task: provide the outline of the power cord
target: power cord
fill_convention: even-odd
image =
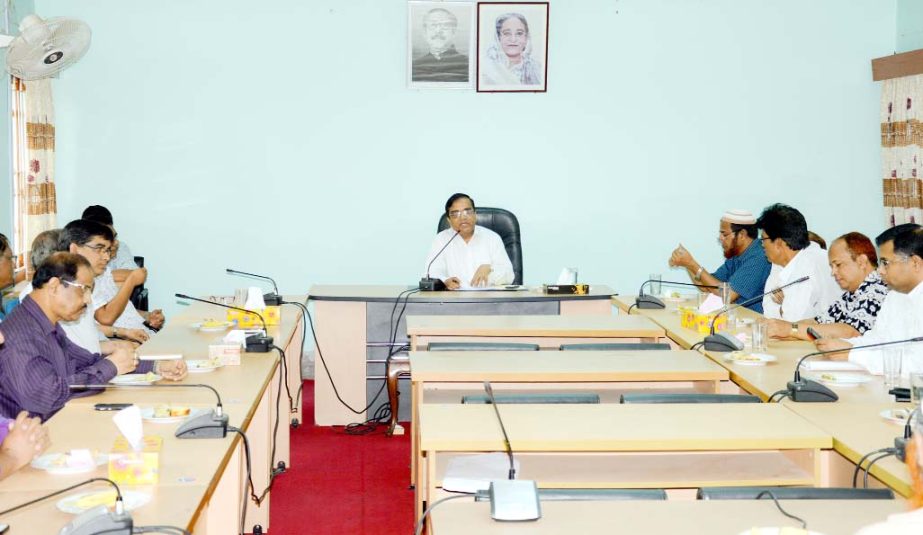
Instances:
[[[459,495],[448,496],[438,500],[426,508],[416,526],[415,535],[421,535],[424,527],[426,518],[435,507],[446,501],[465,498],[470,498],[474,496],[473,494],[461,494]]]
[[[807,523],[801,518],[791,514],[784,509],[783,509],[774,493],[769,490],[762,490],[756,497],[757,500],[761,499],[764,495],[768,495],[773,501],[778,510],[785,516],[801,523],[802,529],[806,531],[807,529]]]
[[[788,393],[787,389],[783,389],[775,392],[769,396],[769,397],[765,403],[781,402],[782,399],[786,398],[790,398],[790,394]],[[778,400],[773,399],[778,395],[780,396]]]
[[[296,405],[300,409],[304,382],[303,368],[304,350],[304,345],[306,341],[307,329],[307,321],[308,313],[307,306],[299,302],[294,302],[282,301],[281,305],[295,305],[301,310],[302,318],[302,333],[301,350],[299,362],[299,376],[300,380],[298,389],[295,398]]]
[[[870,471],[873,465],[878,462],[878,461],[887,457],[894,456],[897,454],[897,449],[891,448],[888,452],[884,453],[873,459],[871,459],[866,467],[865,472],[863,479],[863,488],[868,489],[868,479]]]
[[[696,350],[700,347],[704,346],[704,340],[703,340],[692,345],[689,349],[692,350]]]
[[[889,453],[893,454],[897,451],[893,448],[882,448],[868,453],[859,459],[855,469],[852,480],[852,487],[857,489],[857,478],[859,473],[862,468],[862,464],[870,457],[877,454],[885,453]],[[871,465],[866,468],[866,482],[867,478],[868,470]],[[866,486],[867,489],[867,483]]]
[[[633,303],[635,304],[630,305],[626,312],[627,315],[630,315],[633,308],[635,308],[638,306],[637,303]]]

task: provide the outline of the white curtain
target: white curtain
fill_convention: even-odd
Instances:
[[[923,74],[886,80],[882,84],[881,116],[882,173],[886,226],[891,226],[910,222],[923,224],[923,157]]]

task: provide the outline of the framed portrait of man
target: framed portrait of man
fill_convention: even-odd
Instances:
[[[477,70],[476,75],[478,92],[543,92],[547,91],[549,7],[549,2],[477,2]]]
[[[474,50],[474,2],[458,2],[408,1],[408,85],[412,88],[469,88],[473,86],[473,68],[474,62],[471,58]]]

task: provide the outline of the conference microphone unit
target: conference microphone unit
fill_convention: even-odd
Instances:
[[[788,283],[729,307],[724,307],[713,319],[710,326],[710,334],[703,340],[703,347],[705,350],[718,352],[727,352],[743,350],[744,346],[742,342],[734,336],[726,333],[715,333],[715,324],[718,317],[732,310],[749,305],[756,302],[764,297],[777,291],[782,290],[793,285],[807,281],[811,276],[805,276]]]
[[[181,439],[200,439],[225,438],[228,430],[228,416],[223,411],[223,407],[219,393],[215,388],[205,384],[162,384],[140,385],[121,385],[107,384],[105,385],[68,385],[69,389],[74,391],[89,390],[102,390],[132,388],[204,388],[212,391],[217,399],[216,407],[208,412],[197,416],[188,418],[176,429],[175,436]]]
[[[503,521],[530,521],[539,519],[541,515],[541,510],[536,483],[530,480],[516,480],[515,462],[509,438],[503,422],[489,381],[484,381],[484,390],[493,408],[503,435],[504,443],[510,464],[508,479],[491,481],[488,492],[490,497],[491,509],[491,516],[494,520]]]
[[[135,532],[131,515],[125,511],[122,495],[118,486],[115,482],[107,478],[98,477],[87,480],[18,505],[0,512],[0,517],[15,511],[94,482],[105,482],[114,487],[116,494],[115,511],[111,513],[106,505],[100,505],[89,509],[78,515],[58,532],[59,535],[96,535],[100,534],[123,535],[130,535]]]
[[[196,301],[233,310],[237,310],[256,315],[262,322],[264,335],[256,334],[249,336],[245,339],[245,352],[262,353],[269,352],[273,346],[273,338],[268,335],[268,330],[266,322],[262,315],[255,311],[228,305],[194,297],[185,294],[175,293],[176,298]]]
[[[639,290],[639,294],[636,298],[635,304],[638,309],[665,309],[665,304],[661,299],[655,296],[644,294],[644,287],[650,283],[658,282],[662,285],[671,286],[690,287],[715,289],[719,286],[669,281],[663,281],[655,279],[649,279],[643,282]]]
[[[923,403],[914,408],[910,413],[904,428],[903,436],[894,439],[894,443],[896,452],[896,456],[902,463],[906,462],[906,455],[907,445],[913,434],[913,430],[912,426],[914,418],[923,418],[923,413],[921,413],[921,409],[923,409]]]
[[[252,273],[245,272],[229,268],[226,268],[226,273],[233,275],[238,275],[266,280],[270,281],[273,286],[273,292],[267,293],[263,295],[264,303],[268,306],[281,306],[283,300],[280,294],[275,280],[270,277]]]
[[[455,238],[460,234],[457,230],[456,232],[444,246],[440,249],[427,266],[426,276],[419,281],[419,290],[424,291],[442,291],[446,289],[446,287],[443,281],[439,279],[430,278],[430,271],[431,267],[435,261]]]
[[[797,363],[793,380],[787,383],[787,395],[793,402],[834,402],[838,400],[838,396],[830,389],[816,381],[801,378],[800,368],[803,362],[810,357],[843,352],[901,344],[923,342],[923,336],[908,339],[871,344],[860,346],[855,346],[849,349],[841,349],[813,352],[802,357]]]

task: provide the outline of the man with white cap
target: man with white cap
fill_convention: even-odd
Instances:
[[[695,284],[717,286],[722,282],[728,282],[731,291],[730,302],[741,302],[756,296],[764,291],[765,282],[770,272],[771,265],[767,259],[761,242],[756,240],[757,234],[756,219],[752,213],[744,210],[735,209],[726,211],[720,221],[718,239],[723,251],[726,262],[711,274],[681,245],[674,250],[669,261],[670,266],[685,268]],[[762,302],[758,301],[746,307],[759,313],[763,313]],[[710,290],[714,293],[718,290]]]

